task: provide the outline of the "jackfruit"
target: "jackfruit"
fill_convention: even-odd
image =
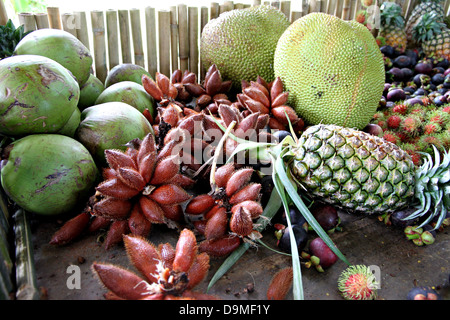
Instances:
[[[258,75],[268,81],[274,80],[273,59],[275,49],[279,38],[290,24],[285,15],[280,11],[270,6],[262,5],[243,9],[237,9],[222,13],[218,18],[210,20],[205,26],[202,31],[200,43],[200,56],[206,71],[212,64],[216,65],[221,74],[223,79],[232,80],[234,88],[240,88],[242,80],[255,81]]]
[[[289,91],[289,103],[304,120],[308,124],[333,124],[341,126],[362,129],[369,123],[378,106],[384,88],[385,76],[383,57],[372,34],[361,24],[355,21],[346,21],[331,15],[323,13],[311,13],[297,20],[283,33],[278,42],[274,57],[274,64],[275,76],[281,78],[285,86],[285,90]]]

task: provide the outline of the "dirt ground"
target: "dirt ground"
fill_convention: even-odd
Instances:
[[[330,236],[351,264],[363,264],[375,266],[380,271],[379,280],[381,287],[378,291],[378,299],[387,300],[401,300],[406,299],[407,294],[415,285],[436,287],[443,296],[448,299],[450,267],[450,227],[438,233],[436,242],[428,246],[418,247],[406,239],[401,229],[386,226],[375,217],[362,217],[340,212],[342,231],[334,233]],[[49,245],[50,238],[61,225],[56,221],[37,221],[33,223],[33,236],[35,264],[38,286],[42,291],[42,298],[52,300],[93,300],[104,299],[105,290],[91,270],[91,266],[94,261],[107,262],[132,269],[122,244],[109,250],[105,250],[100,241],[101,233],[90,235],[84,235],[72,243],[64,246]],[[227,300],[266,300],[266,292],[273,275],[281,269],[291,265],[291,258],[261,246],[249,249],[231,269],[210,289],[209,293]],[[340,260],[332,266],[321,273],[313,268],[307,268],[302,264],[303,286],[306,300],[343,300],[337,289],[337,280],[341,272],[346,268],[346,264]],[[176,245],[178,233],[163,226],[155,226],[147,239],[156,244],[166,242]],[[205,291],[210,280],[224,259],[211,260],[211,267],[206,280],[195,289],[198,291]],[[276,249],[276,241],[272,227],[268,227],[264,233],[263,242]],[[73,280],[74,270],[80,271],[79,286]],[[291,291],[286,299],[292,299]]]

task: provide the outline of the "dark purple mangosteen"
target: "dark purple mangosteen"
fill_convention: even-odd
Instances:
[[[393,89],[388,92],[386,98],[389,101],[395,101],[404,100],[406,99],[406,95],[403,89],[397,88],[395,89]]]
[[[409,81],[414,76],[414,72],[409,68],[402,68],[400,69],[403,75],[403,81]]]
[[[448,59],[444,58],[442,58],[435,61],[436,68],[437,67],[439,67],[443,69],[448,69],[450,67],[450,63]]]
[[[414,287],[407,295],[407,300],[440,300],[442,299],[438,292],[433,289],[434,288],[428,287]]]
[[[415,65],[414,70],[417,73],[430,74],[433,68],[432,64],[427,62],[420,62]]]
[[[442,84],[445,80],[445,75],[444,77],[443,73],[438,73],[434,75],[433,75],[431,79],[431,82],[436,85]]]
[[[405,55],[400,55],[394,59],[393,62],[394,66],[398,67],[399,68],[409,68],[411,65],[412,67],[411,58]]]
[[[403,73],[400,68],[396,67],[392,67],[392,68],[388,70],[386,74],[392,81],[403,81]]]
[[[380,48],[381,53],[386,56],[390,58],[393,58],[395,55],[395,51],[393,47],[388,45],[385,45]]]
[[[380,138],[383,134],[383,131],[381,127],[379,125],[370,123],[366,125],[366,127],[362,130],[365,132],[371,134],[375,136],[379,136]]]
[[[327,268],[334,264],[338,259],[337,255],[334,253],[320,237],[317,237],[310,242],[309,247],[309,248],[311,255],[318,257],[320,260],[319,264],[323,268]]]
[[[410,105],[419,104],[423,106],[424,104],[422,100],[416,97],[415,97],[407,99],[404,103],[407,105]]]

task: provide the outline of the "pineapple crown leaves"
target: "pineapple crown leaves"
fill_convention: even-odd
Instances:
[[[381,5],[380,10],[380,22],[382,26],[394,26],[402,28],[405,26],[405,20],[403,16],[402,15],[402,7],[392,2],[385,2]]]
[[[22,38],[32,31],[24,32],[24,26],[22,25],[16,28],[11,19],[9,19],[5,26],[0,26],[0,60],[7,57],[12,56],[15,48]]]
[[[416,170],[415,176],[416,180],[415,195],[420,203],[415,207],[418,209],[409,216],[404,219],[409,220],[424,216],[429,212],[428,216],[418,228],[422,227],[428,223],[433,219],[437,217],[438,219],[435,229],[439,228],[445,218],[450,207],[450,153],[447,151],[443,152],[442,163],[440,154],[436,147],[433,145],[434,155],[434,161],[431,154],[423,153],[426,157],[422,166]]]
[[[437,35],[441,33],[444,28],[447,28],[444,22],[440,22],[438,13],[435,10],[430,13],[425,13],[417,24],[413,29],[413,35],[416,40],[421,43],[428,41],[432,39]]]

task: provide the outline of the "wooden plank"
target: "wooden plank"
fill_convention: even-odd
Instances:
[[[50,28],[55,29],[62,29],[62,24],[61,19],[60,12],[58,7],[47,7],[47,11],[49,19],[49,24]]]
[[[94,10],[96,11],[91,11],[92,30],[93,34],[94,52],[95,72],[98,79],[104,83],[108,72],[106,60],[105,30],[105,25],[103,11]]]
[[[198,8],[196,7],[188,7],[188,17],[189,39],[189,70],[199,76],[199,46],[198,42],[199,38],[199,29]]]
[[[189,69],[189,51],[188,20],[188,16],[187,5],[183,4],[177,5],[178,12],[179,44],[179,48],[180,70],[183,72]]]
[[[75,16],[76,15],[78,20],[77,20],[79,25],[77,29],[77,37],[85,46],[89,51],[90,49],[89,34],[88,30],[86,14],[84,11],[79,11],[75,12]]]
[[[171,60],[172,74],[175,70],[179,69],[179,51],[178,47],[179,41],[178,24],[177,17],[177,7],[175,6],[171,6],[170,9],[170,13],[171,43]]]
[[[165,10],[159,10],[158,13],[158,24],[159,46],[159,72],[169,77],[170,75],[170,12]]]
[[[63,30],[70,33],[76,37],[77,35],[76,26],[76,16],[72,13],[63,13],[61,16],[61,20],[63,28]]]
[[[132,36],[134,55],[134,64],[145,67],[145,62],[143,46],[142,41],[142,34],[141,27],[140,10],[138,9],[134,8],[130,10],[130,17]]]
[[[151,7],[146,7],[145,10],[146,29],[147,51],[148,71],[154,79],[157,69],[157,40],[156,38],[157,34],[156,23],[156,15],[155,8]]]
[[[204,27],[208,22],[209,21],[208,12],[208,8],[206,7],[201,7],[200,22],[200,35],[201,37],[201,33]],[[200,75],[199,79],[204,81],[204,77],[206,73],[206,69],[203,64],[202,62],[201,55],[200,58]]]
[[[117,10],[110,9],[106,11],[106,22],[107,38],[108,50],[109,68],[110,70],[119,64],[120,64],[119,51],[119,44],[118,25],[118,21]]]
[[[33,31],[37,29],[36,25],[36,21],[33,13],[19,13],[18,16],[20,25],[24,25],[24,32]]]
[[[118,10],[119,27],[122,58],[122,63],[132,63],[131,48],[130,32],[129,21],[129,15],[128,10]]]
[[[49,23],[48,14],[46,13],[35,13],[34,15],[35,17],[37,29],[40,29],[49,28]]]
[[[0,0],[0,25],[6,25],[6,24],[8,21],[8,16],[6,10],[5,3],[4,5],[4,0]]]

